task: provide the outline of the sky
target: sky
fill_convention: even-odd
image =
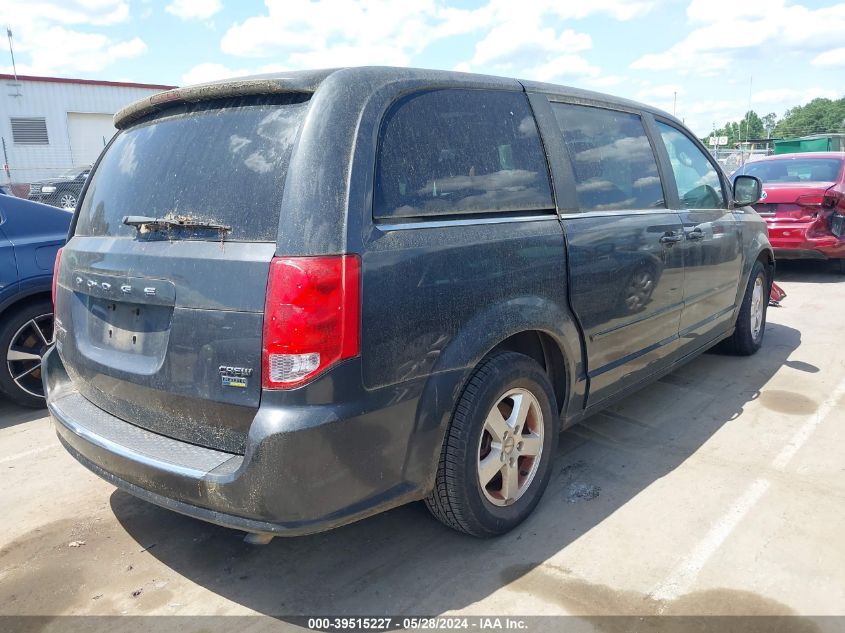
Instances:
[[[462,70],[546,81],[601,91],[651,104],[676,114],[701,137],[730,120],[739,120],[750,107],[762,116],[773,111],[780,117],[786,109],[818,97],[841,98],[845,93],[845,2],[770,0],[263,0],[0,0],[0,22],[11,27],[18,73],[23,74],[181,85],[259,72],[372,64]],[[8,49],[0,52],[0,72],[12,72]]]

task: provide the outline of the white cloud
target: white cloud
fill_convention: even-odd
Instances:
[[[752,103],[796,103],[804,94],[805,91],[791,88],[774,88],[756,91],[752,91]]]
[[[549,24],[577,20],[596,14],[605,14],[616,20],[628,20],[648,12],[655,3],[619,0],[595,0],[591,2],[560,2],[556,0],[534,0],[530,2],[515,2],[511,0],[491,0],[488,4],[471,12],[470,22],[487,32],[475,45],[473,57],[459,65],[460,69],[508,75],[517,75],[522,78],[546,81],[558,81],[581,77],[597,78],[601,69],[580,54],[593,48],[591,35],[569,28],[554,29]]]
[[[570,54],[588,50],[593,46],[590,35],[567,29],[558,34],[551,28],[544,28],[520,33],[509,25],[501,25],[492,29],[475,47],[475,54],[471,62],[474,65],[481,65],[504,60],[519,64],[519,58],[525,57],[530,59],[538,54],[553,53]]]
[[[845,3],[813,10],[801,4],[787,4],[786,0],[746,0],[738,3],[733,0],[692,0],[686,11],[690,23],[697,26],[681,40],[664,52],[643,55],[631,64],[632,69],[656,71],[676,71],[682,74],[714,75],[727,70],[733,66],[738,56],[747,51],[774,53],[786,50],[823,50],[840,42],[845,28]]]
[[[841,94],[838,90],[819,87],[811,87],[804,89],[782,88],[769,89],[758,91],[754,91],[752,95],[752,102],[755,104],[762,104],[766,106],[767,111],[778,109],[778,106],[783,107],[789,107],[800,104],[802,105],[816,98],[822,97],[832,99],[838,98]]]
[[[243,57],[285,57],[292,67],[325,67],[369,64],[408,65],[413,57],[434,43],[450,36],[474,33],[483,34],[471,59],[459,63],[456,68],[486,72],[512,71],[525,75],[518,69],[529,69],[537,78],[578,75],[595,76],[599,69],[574,54],[592,47],[590,36],[567,28],[558,30],[548,27],[549,20],[574,20],[597,14],[605,14],[616,20],[628,20],[648,12],[656,2],[640,0],[594,0],[590,2],[562,2],[558,0],[534,0],[522,3],[511,0],[490,0],[479,8],[467,9],[446,6],[444,0],[320,0],[265,0],[266,13],[248,18],[231,26],[221,40],[223,53]],[[565,62],[556,68],[554,62]]]
[[[600,69],[579,55],[562,55],[553,58],[540,65],[527,68],[520,73],[520,78],[551,82],[555,82],[581,76],[596,77],[600,75]]]
[[[59,23],[66,26],[79,25],[108,26],[126,21],[129,17],[129,6],[125,0],[64,0],[60,2],[48,2],[28,0],[4,0],[0,5],[0,19],[5,24],[22,27],[45,21]]]
[[[87,33],[66,29],[60,26],[49,26],[28,34],[16,44],[16,50],[20,53],[28,53],[30,61],[17,64],[19,74],[49,75],[75,73],[73,72],[92,73],[101,71],[117,60],[134,58],[146,52],[147,47],[143,40],[137,37],[128,40],[116,41],[100,33]]]
[[[659,85],[647,85],[640,89],[637,94],[637,98],[643,101],[654,100],[669,100],[670,104],[677,94],[677,96],[683,96],[686,91],[681,84],[663,84]]]
[[[181,85],[189,85],[242,76],[266,73],[278,72],[282,72],[290,68],[280,64],[267,64],[251,67],[232,68],[222,64],[216,63],[202,63],[192,67],[192,68],[181,76]]]
[[[195,19],[206,20],[222,10],[223,6],[220,0],[174,0],[170,4],[165,7],[165,11],[185,20]]]
[[[829,50],[824,52],[815,57],[812,61],[812,64],[819,66],[845,66],[845,47]]]
[[[631,80],[625,77],[617,75],[606,75],[592,78],[587,81],[588,84],[594,87],[601,88],[606,88],[620,85]]]
[[[265,0],[267,14],[251,17],[230,27],[221,40],[222,52],[243,57],[272,57],[282,53],[297,53],[304,60],[308,60],[310,54],[319,54],[330,66],[347,65],[342,56],[354,48],[364,52],[358,56],[368,63],[391,63],[391,59],[404,59],[412,51],[420,50],[434,37],[440,37],[439,28],[445,21],[437,16],[443,7],[428,0],[407,0],[403,3],[384,0],[324,0],[320,2],[305,0]],[[453,9],[448,14],[457,21],[458,16]],[[452,25],[463,31],[461,24]],[[467,12],[458,11],[462,16]]]
[[[193,67],[181,76],[181,85],[189,85],[201,83],[238,76],[250,74],[250,71],[246,69],[233,69],[218,63],[201,63]]]
[[[582,76],[594,77],[600,75],[600,69],[576,53],[588,50],[592,47],[592,40],[589,35],[568,29],[557,32],[551,28],[542,26],[538,23],[527,23],[535,17],[522,16],[523,22],[518,25],[507,23],[495,26],[476,44],[473,58],[464,64],[463,68],[496,74],[517,75],[523,78],[544,81],[552,81],[567,77]]]
[[[129,17],[129,8],[126,0],[66,0],[62,2],[35,2],[24,0],[5,0],[0,6],[0,23],[9,24],[13,33],[18,72],[22,74],[46,75],[84,73],[98,73],[118,60],[134,58],[146,52],[147,46],[141,38],[117,39],[110,37],[98,30],[126,21]],[[86,27],[85,31],[78,31],[76,27]]]

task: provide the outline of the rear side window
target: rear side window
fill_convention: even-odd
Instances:
[[[442,216],[496,212],[554,210],[545,155],[526,96],[515,92],[472,90],[438,90],[413,94],[402,99],[389,110],[382,125],[375,181],[374,216],[378,218],[396,218]]]
[[[136,236],[136,229],[121,223],[126,215],[179,218],[227,225],[233,227],[224,239],[246,241],[273,241],[277,239],[282,191],[292,150],[307,109],[302,96],[238,98],[173,107],[151,116],[119,133],[107,150],[94,173],[81,206],[75,234],[86,236]],[[206,231],[191,238],[219,239],[219,233]]]
[[[665,208],[666,204],[654,154],[641,119],[638,115],[594,107],[554,103],[552,107],[572,160],[575,175],[577,197],[580,209],[586,211]]]

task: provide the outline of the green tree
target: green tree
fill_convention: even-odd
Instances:
[[[771,137],[776,127],[778,120],[776,113],[770,113],[763,117],[762,116],[762,121],[764,129],[765,129],[767,138]]]
[[[748,111],[739,125],[739,131],[741,136],[740,140],[765,138],[765,131],[763,122],[759,115],[752,110]]]
[[[715,131],[715,136],[728,136],[728,147],[733,147],[737,142],[751,138],[759,139],[767,136],[764,120],[755,112],[752,110],[747,112],[741,121],[728,122],[723,127],[719,128]],[[766,117],[771,116],[776,116],[773,114]]]
[[[733,147],[738,143],[747,139],[774,138],[786,138],[821,133],[845,133],[845,97],[837,100],[818,98],[802,106],[796,106],[786,111],[783,118],[779,120],[776,113],[770,113],[762,117],[752,110],[748,111],[740,121],[728,122],[723,126],[714,130],[713,135],[728,137],[728,147]],[[704,142],[709,142],[705,137]]]
[[[811,134],[845,132],[845,97],[837,100],[832,100],[824,98],[817,98],[802,106],[797,106],[787,110],[783,118],[776,125],[774,135],[778,137],[788,137],[803,136]]]

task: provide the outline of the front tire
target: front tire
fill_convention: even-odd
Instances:
[[[489,537],[506,533],[523,521],[535,508],[548,484],[557,445],[558,428],[554,393],[548,377],[542,368],[531,358],[515,352],[501,352],[488,357],[476,368],[458,402],[441,451],[434,488],[426,500],[426,505],[435,517],[450,528],[475,536]]]
[[[41,381],[41,358],[53,339],[53,309],[50,301],[38,301],[27,304],[4,316],[0,333],[0,390],[11,400],[21,405],[34,408],[40,408],[45,406],[43,387]]]
[[[69,192],[65,192],[60,195],[59,199],[59,203],[57,206],[66,210],[75,210],[78,198],[75,194]]]
[[[736,355],[751,356],[761,348],[765,331],[767,308],[771,290],[771,281],[766,267],[758,260],[754,264],[739,313],[737,319],[734,334],[725,341],[725,348]]]

